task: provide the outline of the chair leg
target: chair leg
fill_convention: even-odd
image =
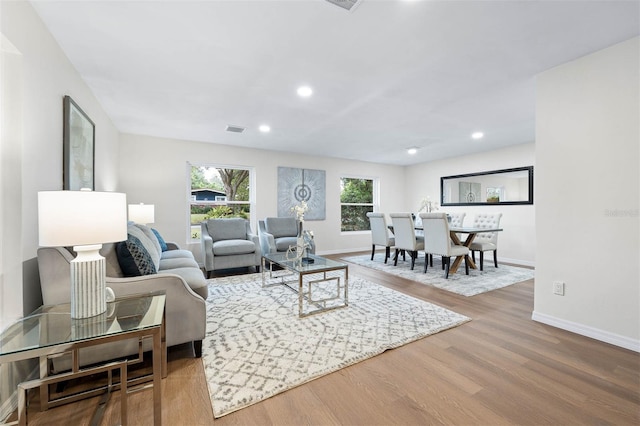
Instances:
[[[207,279],[210,279],[211,273],[211,271],[207,271]]]
[[[256,272],[259,273],[260,273],[261,267],[260,265],[256,265]]]
[[[445,269],[445,279],[448,279],[450,266],[450,257],[443,257],[443,262]]]
[[[406,251],[404,250],[400,250],[402,251],[403,261],[406,261]]]
[[[429,266],[433,267],[433,254],[429,254],[429,261],[430,265]],[[425,257],[425,261],[426,263],[426,259]]]
[[[481,251],[479,252],[480,256],[480,271],[483,271],[483,265],[484,255],[484,251]]]
[[[398,259],[399,255],[399,251],[397,248],[395,253],[394,260],[394,266],[397,266]]]
[[[371,261],[373,261],[375,252],[375,244],[372,245]]]
[[[475,263],[476,259],[475,261],[476,258],[475,257],[475,251],[472,250],[471,252],[471,256],[474,263]]]
[[[497,249],[493,251],[494,263],[495,268],[498,268],[497,255]]]
[[[409,269],[413,270],[414,268],[415,262],[417,255],[417,251],[412,251],[410,252],[411,262],[411,268]]]
[[[425,273],[427,272],[429,261],[428,263],[429,254],[425,253],[425,265],[424,263],[423,273]]]
[[[465,265],[465,271],[466,275],[469,275],[469,266],[468,261],[466,255],[464,259]]]
[[[389,260],[390,254],[390,248],[388,245],[385,250],[385,257],[384,262],[386,265],[388,258]]]

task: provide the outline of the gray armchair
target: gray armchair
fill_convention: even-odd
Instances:
[[[260,272],[261,254],[260,244],[258,236],[252,233],[249,222],[241,218],[226,218],[222,219],[209,219],[201,223],[201,243],[204,266],[209,278],[212,271],[235,268],[255,266],[257,272]]]
[[[262,252],[267,253],[286,252],[290,246],[297,244],[298,227],[302,225],[298,220],[292,217],[281,218],[277,217],[268,217],[263,220],[259,221],[258,225],[259,231],[259,239]],[[305,243],[309,245],[308,253],[315,253],[315,244],[312,238],[305,236]]]

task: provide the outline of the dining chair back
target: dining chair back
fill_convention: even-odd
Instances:
[[[449,222],[450,227],[463,227],[465,215],[467,214],[464,212],[460,213],[449,213],[450,219],[451,217],[450,224]]]
[[[466,246],[452,244],[448,221],[446,213],[419,213],[422,220],[425,238],[424,241],[424,250],[426,255],[438,255],[442,256],[444,267],[445,265],[445,278],[448,278],[450,265],[450,258],[453,256],[465,256],[465,270],[467,275],[470,273],[466,256],[470,251]],[[425,261],[424,272],[427,272],[427,263]]]
[[[493,251],[494,261],[494,266],[498,268],[497,255],[498,232],[489,232],[485,233],[478,233],[469,248],[472,250],[472,256],[475,262],[475,251],[480,251],[480,270],[483,270],[484,251]],[[484,228],[499,228],[502,215],[502,213],[496,213],[492,214],[479,214],[474,217],[473,227]]]
[[[367,215],[369,219],[372,238],[372,248],[371,261],[374,257],[376,245],[385,247],[385,254],[384,263],[387,263],[387,261],[390,256],[390,248],[395,245],[395,239],[392,235],[388,227],[385,214],[376,212],[368,212]]]
[[[418,251],[424,249],[424,238],[420,237],[416,237],[415,230],[414,219],[411,213],[391,213],[390,216],[394,230],[396,251],[394,261],[394,266],[397,266],[398,255],[401,249],[409,253],[411,257],[411,269],[413,270],[418,253]]]

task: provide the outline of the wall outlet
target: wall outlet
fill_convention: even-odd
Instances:
[[[554,281],[553,284],[553,294],[563,296],[564,294],[564,289],[565,285],[564,282],[558,281]]]

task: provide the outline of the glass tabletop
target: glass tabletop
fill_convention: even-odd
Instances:
[[[335,269],[346,268],[347,264],[312,254],[307,254],[306,258],[311,259],[312,263],[305,262],[304,260],[288,260],[286,253],[268,253],[263,255],[264,258],[269,261],[277,264],[290,270],[298,273],[321,272],[326,270]]]
[[[6,355],[60,344],[71,343],[160,326],[162,322],[165,303],[165,294],[143,294],[145,295],[125,296],[107,304],[107,312],[97,316],[84,319],[71,319],[70,304],[46,305],[39,308],[31,314],[19,320],[4,330],[0,336],[0,355]]]

